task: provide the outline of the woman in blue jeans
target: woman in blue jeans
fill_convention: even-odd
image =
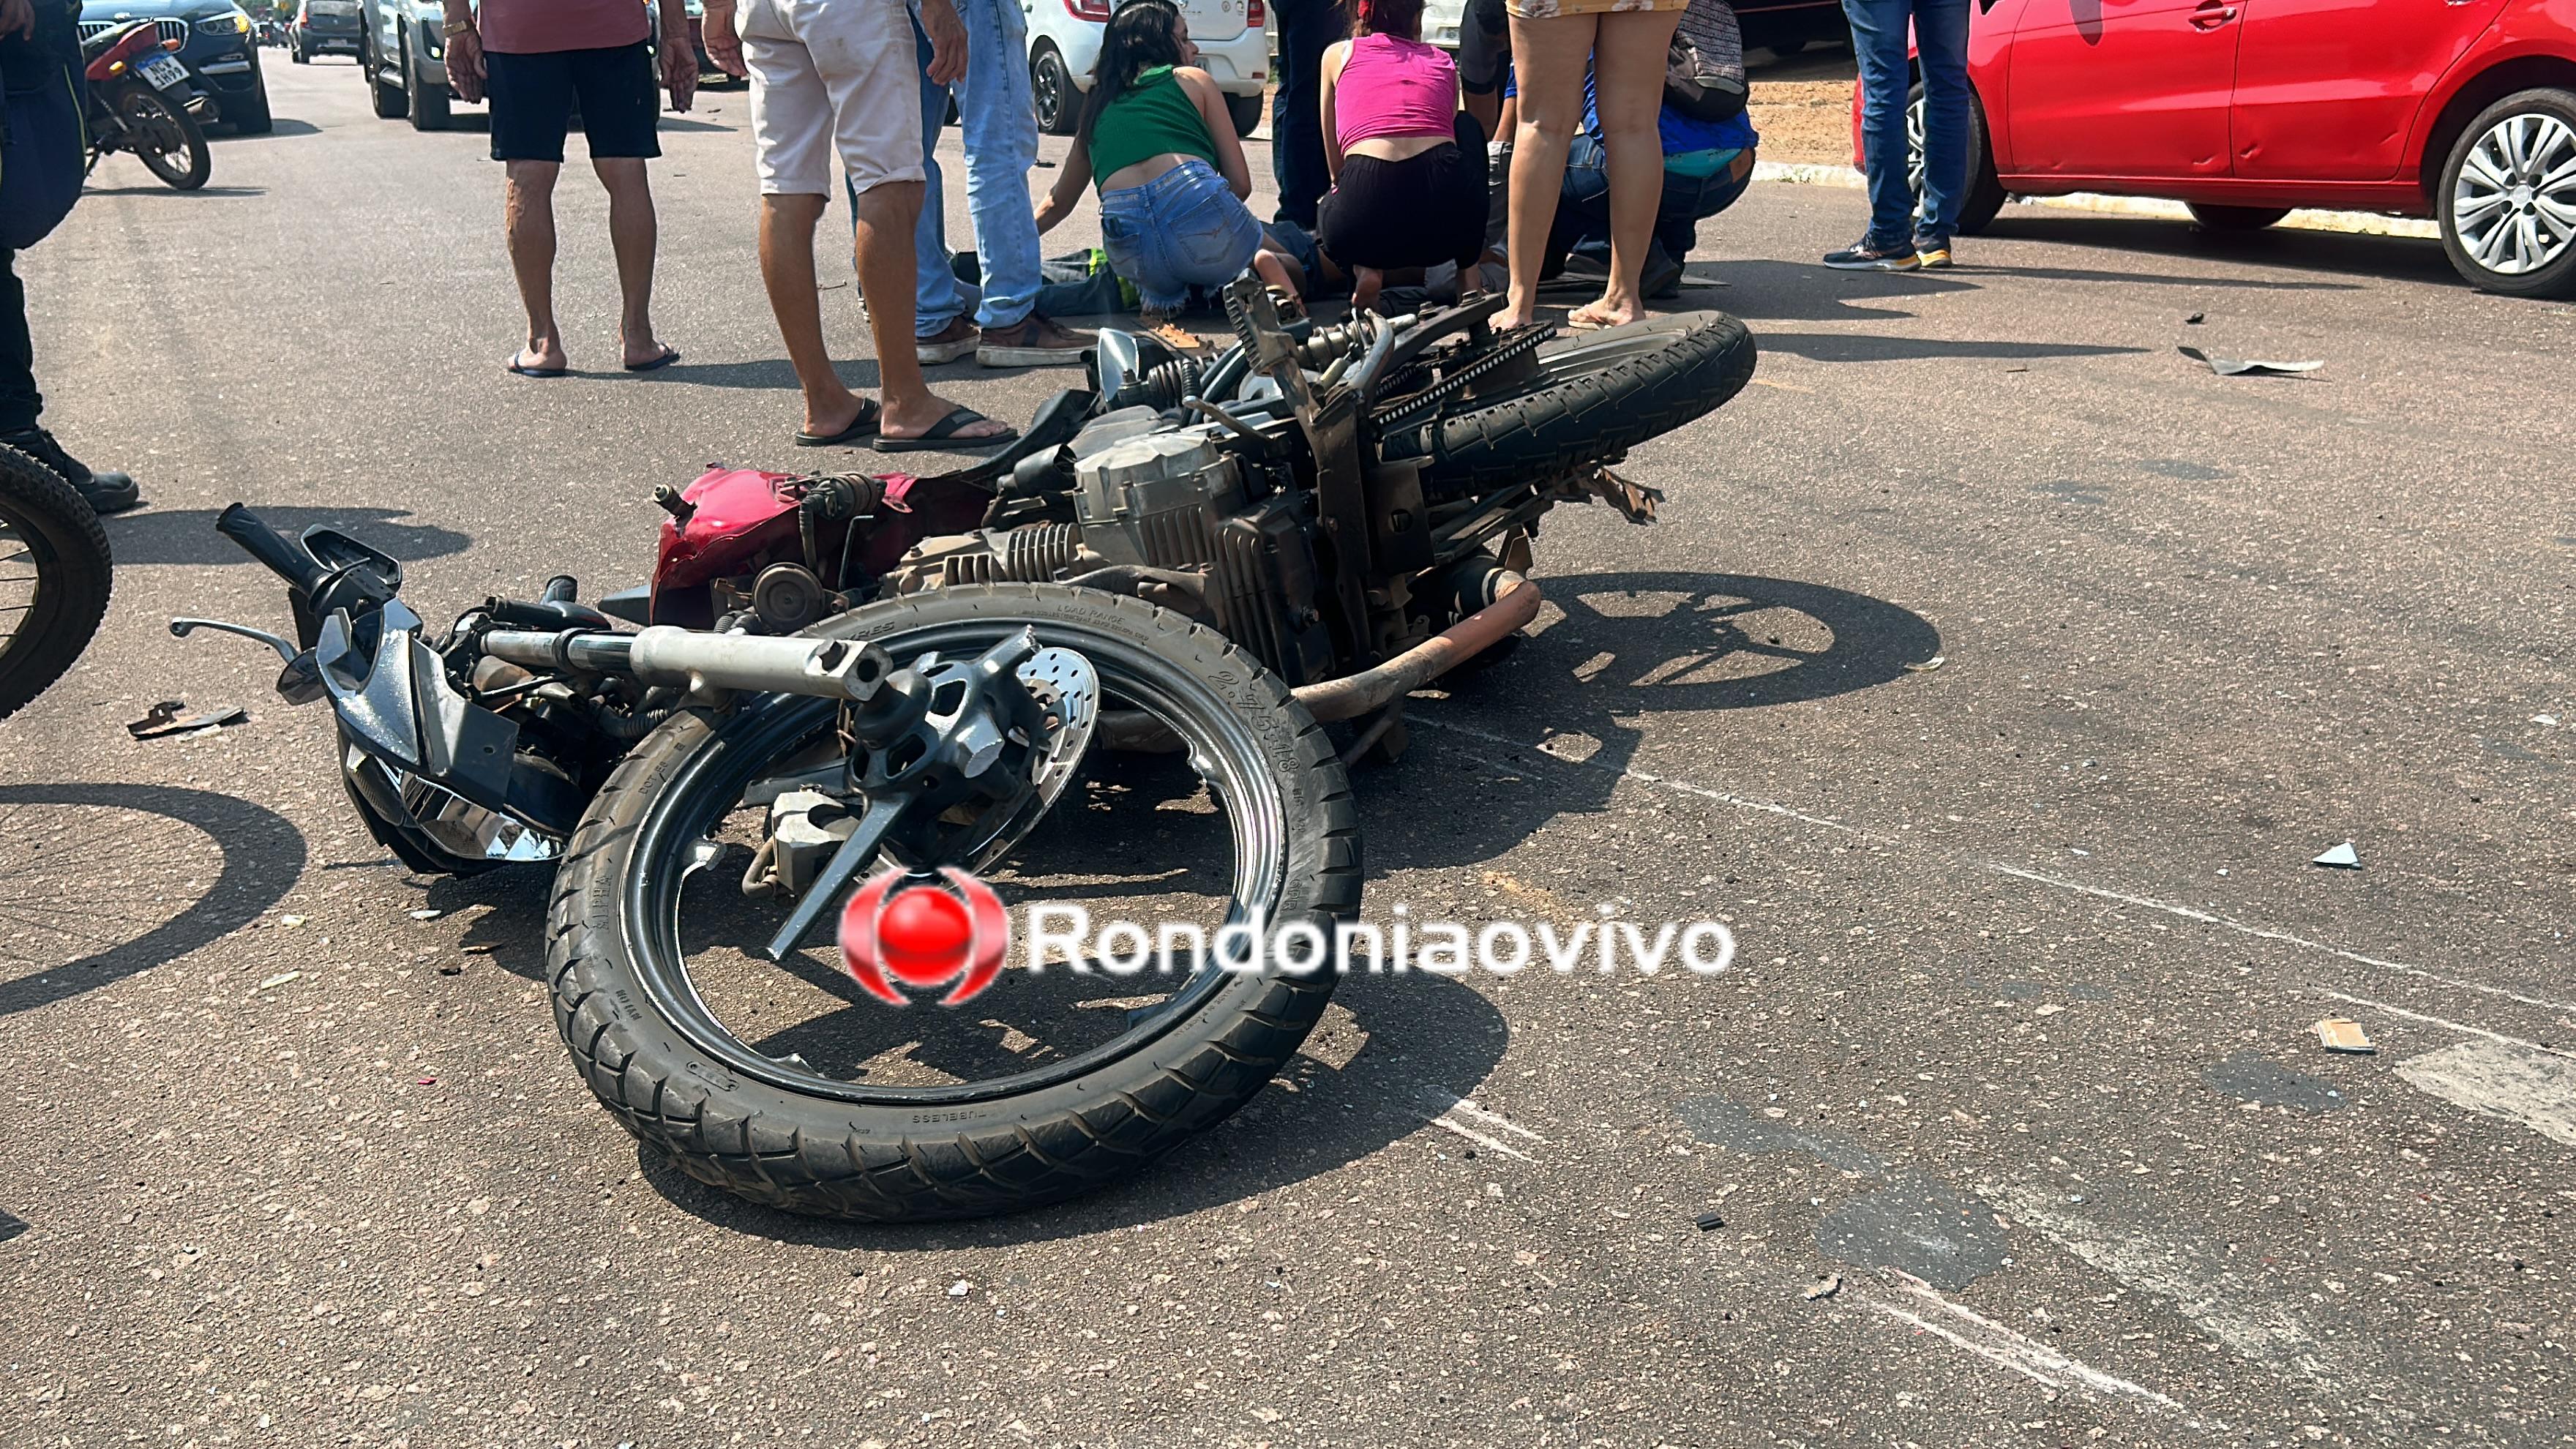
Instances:
[[[1863,156],[1872,213],[1870,230],[1858,243],[1823,257],[1824,265],[1840,269],[1897,271],[1948,266],[1967,182],[1971,99],[1965,57],[1969,23],[1969,0],[1842,0],[1851,27],[1862,92]],[[1924,91],[1924,172],[1919,219],[1910,180],[1906,114],[1909,103],[1909,38]]]
[[[1262,231],[1244,201],[1252,191],[1248,168],[1217,84],[1193,63],[1198,56],[1172,0],[1129,0],[1110,20],[1076,142],[1036,220],[1041,234],[1068,216],[1084,187],[1098,177],[1103,245],[1114,271],[1137,286],[1148,325],[1170,320],[1187,306],[1191,288],[1218,286],[1245,271],[1259,247]]]

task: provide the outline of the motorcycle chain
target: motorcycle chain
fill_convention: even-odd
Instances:
[[[1551,324],[1535,323],[1498,333],[1481,358],[1451,370],[1447,376],[1422,391],[1392,401],[1375,410],[1370,421],[1380,431],[1397,428],[1437,410],[1440,405],[1460,395],[1485,378],[1534,351],[1555,332]]]

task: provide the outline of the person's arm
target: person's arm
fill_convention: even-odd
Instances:
[[[1175,68],[1174,75],[1196,106],[1214,144],[1218,169],[1237,198],[1248,200],[1253,190],[1248,165],[1225,104],[1225,98],[1211,77],[1203,70],[1193,67]]]
[[[14,36],[31,39],[34,35],[35,17],[29,0],[0,0],[0,39]]]
[[[662,32],[659,47],[663,82],[670,98],[671,110],[681,113],[689,111],[698,81],[699,71],[696,47],[690,36],[684,0],[666,0],[660,9]]]
[[[1326,156],[1329,181],[1336,181],[1344,163],[1344,155],[1338,135],[1335,102],[1338,78],[1349,55],[1349,41],[1336,42],[1325,53],[1321,74],[1320,95],[1322,138]]]
[[[484,99],[485,68],[476,17],[469,0],[444,0],[443,30],[446,54],[445,61],[450,83],[458,98],[470,104],[479,103]]]
[[[1038,232],[1042,235],[1069,216],[1093,178],[1087,143],[1077,140],[1059,169],[1059,175],[1045,202],[1039,207],[1035,218]]]
[[[747,76],[747,66],[743,56],[735,18],[736,0],[706,0],[702,21],[702,35],[711,60],[727,75],[739,79]]]

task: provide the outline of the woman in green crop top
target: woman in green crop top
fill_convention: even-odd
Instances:
[[[1172,0],[1128,0],[1109,21],[1092,89],[1075,144],[1036,220],[1041,234],[1063,220],[1097,177],[1104,248],[1114,272],[1137,286],[1148,322],[1166,321],[1187,305],[1191,288],[1221,286],[1249,265],[1261,241],[1261,228],[1244,202],[1252,190],[1249,171],[1222,94],[1208,74],[1191,64],[1198,56]]]

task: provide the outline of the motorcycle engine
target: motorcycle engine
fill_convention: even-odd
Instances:
[[[894,593],[969,582],[1061,580],[1139,593],[1198,616],[1252,651],[1293,686],[1328,674],[1333,652],[1316,600],[1320,579],[1313,543],[1315,524],[1311,496],[1299,489],[1275,490],[1268,469],[1247,465],[1221,427],[1172,427],[1141,406],[1095,418],[1070,445],[1070,488],[1060,466],[1039,468],[1014,481],[1022,503],[1033,493],[1051,520],[923,540],[886,578]]]

